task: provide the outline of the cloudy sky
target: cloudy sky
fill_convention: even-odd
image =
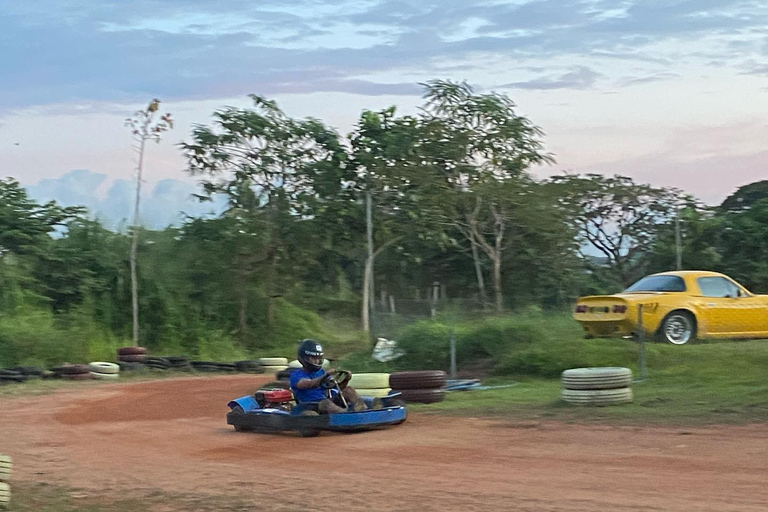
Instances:
[[[187,198],[194,189],[176,145],[187,137],[192,123],[207,123],[213,110],[225,105],[246,106],[249,92],[273,97],[291,116],[316,116],[346,134],[363,108],[382,108],[394,104],[409,114],[420,101],[418,83],[434,78],[468,81],[481,91],[495,90],[512,96],[520,112],[545,130],[547,149],[555,154],[557,163],[536,173],[543,176],[564,171],[618,173],[658,185],[679,187],[711,203],[719,202],[738,186],[768,177],[768,3],[763,0],[334,0],[273,0],[266,2],[179,0],[39,0],[32,2],[0,1],[0,165],[0,176],[13,176],[40,196],[85,202],[117,221],[128,216],[133,168],[129,134],[122,120],[156,96],[179,122],[161,144],[150,147],[147,157],[148,223],[157,225],[195,207]]]

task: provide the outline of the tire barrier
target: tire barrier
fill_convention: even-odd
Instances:
[[[7,384],[5,383],[20,382],[24,382],[26,379],[24,375],[17,371],[13,370],[0,370],[0,383]]]
[[[258,373],[262,371],[262,366],[258,360],[244,360],[242,361],[237,361],[234,363],[237,371],[245,373]]]
[[[447,375],[444,371],[438,370],[422,370],[418,371],[409,371],[392,373],[389,377],[389,385],[394,391],[403,393],[400,398],[407,402],[430,403],[441,402],[444,398],[445,392],[443,388],[446,384]]]
[[[130,354],[126,355],[122,355],[118,356],[118,362],[127,362],[144,363],[147,356],[143,354]]]
[[[283,366],[287,367],[288,363],[288,359],[283,357],[265,357],[263,358],[259,358],[258,361],[260,365],[265,367],[270,366]]]
[[[443,401],[445,393],[444,389],[436,389],[414,389],[398,390],[401,394],[399,398],[406,402],[417,403],[434,403]]]
[[[284,365],[271,365],[269,366],[262,366],[264,373],[275,373],[286,370],[288,366]]]
[[[389,395],[392,390],[389,388],[377,388],[371,389],[359,388],[355,388],[356,392],[361,396],[375,397],[385,397]]]
[[[632,373],[630,369],[621,367],[597,367],[593,368],[580,368],[565,370],[561,376],[563,388],[561,394],[562,400],[568,403],[578,405],[604,406],[631,403],[633,399],[633,393],[631,388],[632,378]]]
[[[130,346],[132,347],[126,347],[118,348],[117,351],[118,356],[133,355],[141,355],[146,354],[147,350],[145,347],[136,347]]]
[[[117,364],[108,362],[91,362],[89,365],[89,371],[91,372],[105,374],[115,374],[119,373],[120,368]]]
[[[115,373],[116,374],[107,374],[95,372],[89,372],[91,377],[92,378],[98,380],[116,380],[119,378],[119,374]]]
[[[138,362],[128,362],[120,361],[117,363],[121,371],[125,372],[136,371],[143,371],[147,368],[145,364]]]
[[[118,364],[107,362],[100,361],[96,362],[91,362],[88,366],[90,375],[93,379],[102,380],[115,380],[119,378],[119,374],[120,368]]]
[[[416,389],[435,389],[442,388],[446,385],[447,376],[445,372],[440,370],[422,370],[418,371],[411,371],[392,373],[390,376],[389,384],[392,388],[397,390]]]
[[[390,388],[390,374],[386,373],[353,373],[349,383],[349,385],[356,389],[379,389]]]
[[[9,484],[4,482],[0,482],[0,507],[4,508],[8,508],[11,498],[11,493]]]
[[[0,482],[7,482],[10,478],[12,466],[12,457],[4,455],[0,455]]]

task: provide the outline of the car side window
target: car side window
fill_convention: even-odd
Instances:
[[[731,281],[722,277],[702,277],[697,280],[698,285],[703,296],[708,297],[730,297],[734,298],[739,297],[740,289]]]

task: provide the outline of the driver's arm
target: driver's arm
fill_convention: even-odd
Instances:
[[[307,389],[314,388],[320,386],[321,380],[327,375],[324,374],[312,379],[307,379],[307,378],[299,380],[296,384],[296,389]]]

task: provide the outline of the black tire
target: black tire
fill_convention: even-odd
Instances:
[[[251,429],[250,427],[243,425],[233,425],[235,430],[235,431],[242,432],[250,431]],[[231,412],[240,414],[244,414],[244,409],[239,405],[235,405],[231,410]]]
[[[445,391],[441,389],[406,389],[402,390],[396,390],[401,392],[400,398],[406,402],[431,403],[439,402],[443,400]]]
[[[389,378],[390,388],[399,390],[418,389],[433,389],[445,386],[447,377],[445,371],[435,370],[424,370],[420,371],[411,371],[392,373]]]
[[[662,322],[656,335],[657,339],[660,341],[677,345],[681,345],[695,341],[697,330],[697,322],[695,316],[688,311],[682,310],[676,310],[669,313]]]
[[[299,429],[299,433],[301,437],[314,437],[319,436],[320,430],[315,428],[305,428],[303,429]],[[306,410],[301,413],[301,416],[319,416],[318,412],[311,410]]]

